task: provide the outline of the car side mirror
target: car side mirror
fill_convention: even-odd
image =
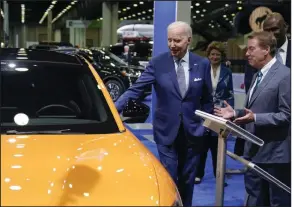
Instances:
[[[145,122],[149,115],[150,109],[147,105],[139,101],[134,100],[130,100],[127,104],[123,111],[122,115],[126,118],[124,122],[129,123],[140,123]]]

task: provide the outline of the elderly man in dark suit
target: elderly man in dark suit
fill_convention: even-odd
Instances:
[[[203,135],[206,130],[202,125],[202,120],[195,115],[195,110],[203,110],[209,113],[213,112],[212,103],[212,85],[210,75],[209,61],[188,51],[188,46],[191,44],[192,32],[190,25],[184,22],[177,21],[169,25],[167,32],[168,34],[167,41],[170,51],[153,58],[140,77],[117,101],[115,104],[119,112],[121,112],[129,99],[138,99],[143,93],[145,89],[153,84],[156,94],[157,99],[153,122],[153,129],[154,139],[157,145],[160,161],[169,173],[177,185],[183,201],[183,206],[191,206],[194,186],[194,179],[196,175],[196,167],[200,159],[200,154],[203,149],[204,143]]]
[[[291,42],[286,36],[286,34],[288,27],[282,15],[279,13],[274,12],[268,15],[263,24],[263,30],[265,31],[272,32],[277,40],[277,52],[275,55],[277,59],[278,60],[284,65],[285,65],[289,68],[291,68]],[[247,93],[251,84],[253,76],[257,71],[257,69],[256,69],[249,64],[247,64],[245,68],[245,74],[244,78],[245,88],[246,93]],[[243,155],[244,145],[244,141],[241,139],[237,139],[235,149],[235,153],[240,154],[238,155]]]
[[[276,40],[272,32],[264,32],[254,33],[249,36],[247,54],[249,64],[259,71],[254,76],[245,101],[245,108],[241,110],[235,110],[227,104],[226,108],[215,108],[215,114],[224,118],[235,118],[234,122],[239,125],[244,124],[246,130],[264,140],[264,145],[260,147],[249,142],[245,142],[244,158],[251,161],[290,187],[291,181],[291,167],[290,163],[291,159],[290,139],[291,99],[291,90],[290,69],[282,64],[276,57]],[[261,178],[249,169],[245,174],[245,187],[248,195],[246,202],[246,206],[290,206],[291,198],[289,194],[271,183]]]

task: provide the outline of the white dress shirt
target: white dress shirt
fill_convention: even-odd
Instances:
[[[260,85],[266,75],[269,70],[273,65],[276,61],[276,59],[274,56],[273,59],[270,61],[261,69],[262,77],[259,83],[259,85]],[[256,79],[253,86],[250,91],[249,98],[250,101],[253,91],[254,87],[255,88],[257,81],[257,77]]]
[[[274,56],[273,59],[266,64],[261,70],[262,74],[263,74],[261,79],[259,83],[259,85],[260,85],[266,75],[271,67],[272,67],[277,60]],[[249,94],[249,98],[248,100],[250,101],[253,91],[254,87],[255,88],[257,81],[257,77],[251,89],[250,90]],[[254,114],[254,122],[256,119],[256,114]],[[236,117],[236,113],[234,109],[234,117]]]
[[[278,52],[280,55],[283,61],[283,64],[286,65],[287,52],[288,46],[288,39],[286,36],[286,40],[283,45],[279,48],[278,47]]]
[[[214,76],[213,71],[212,65],[211,68],[211,78],[212,84],[213,94],[214,96],[217,86],[217,85],[219,81],[220,72],[221,66],[219,65],[216,70],[216,76]]]
[[[181,63],[184,69],[185,75],[186,88],[188,89],[189,83],[189,51],[187,51],[185,55],[181,60]],[[176,72],[177,74],[178,65],[177,60],[179,59],[174,58],[174,63]]]

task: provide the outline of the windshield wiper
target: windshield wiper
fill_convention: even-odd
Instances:
[[[70,129],[65,129],[61,130],[52,130],[36,131],[24,131],[10,130],[6,131],[6,134],[61,134],[71,131]]]

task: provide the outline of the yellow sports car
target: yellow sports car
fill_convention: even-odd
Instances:
[[[129,206],[183,206],[174,182],[160,163],[131,132],[125,128],[105,86],[92,66],[81,57],[54,52],[22,49],[2,49],[0,57],[1,65],[1,206],[103,206],[107,205],[116,206],[120,205]]]

